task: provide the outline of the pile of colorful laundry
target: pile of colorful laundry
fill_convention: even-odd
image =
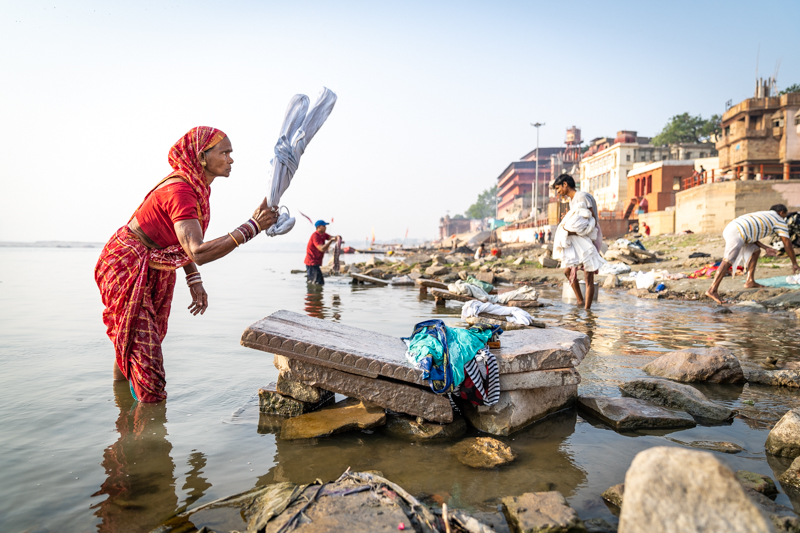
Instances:
[[[703,278],[708,278],[713,277],[718,269],[721,262],[718,262],[708,265],[697,270],[692,273],[688,274],[688,278],[692,279]],[[737,269],[737,273],[744,273],[744,268],[740,265]]]
[[[413,366],[423,371],[423,379],[428,381],[433,392],[437,394],[447,394],[452,404],[453,396],[469,401],[475,405],[491,406],[497,403],[500,395],[499,370],[495,356],[489,351],[487,344],[492,338],[502,334],[502,329],[497,326],[478,324],[465,329],[448,327],[440,320],[433,319],[419,323],[415,326],[411,336],[402,340],[409,346],[405,356]]]

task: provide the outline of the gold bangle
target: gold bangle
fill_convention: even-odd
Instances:
[[[252,220],[258,229],[259,233],[262,231],[263,231],[260,225],[255,218],[250,219]]]
[[[239,244],[233,235],[229,232],[228,234],[234,242],[237,248],[238,246],[239,248]]]

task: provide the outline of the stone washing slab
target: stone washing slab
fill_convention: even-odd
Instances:
[[[436,395],[428,389],[383,379],[373,379],[344,372],[328,367],[312,364],[296,359],[275,355],[275,365],[280,371],[289,370],[295,378],[309,385],[375,404],[393,411],[421,417],[426,420],[441,423],[449,423],[453,421],[453,411],[448,399],[445,395]]]
[[[421,371],[411,366],[405,358],[406,346],[399,338],[287,311],[281,310],[251,325],[242,335],[241,345],[370,378],[384,377],[425,386]],[[590,341],[585,334],[560,328],[547,328],[505,332],[500,338],[501,348],[492,350],[497,359],[500,374],[571,368],[577,366],[588,352]]]
[[[581,383],[581,377],[578,371],[572,368],[560,369],[526,372],[509,374],[500,374],[499,378],[501,391],[522,390],[577,385]]]
[[[692,416],[686,413],[657,406],[648,402],[632,398],[588,397],[579,397],[578,402],[579,409],[588,412],[617,430],[628,430],[662,428],[694,427],[696,424]]]
[[[525,390],[516,390],[501,392],[498,403],[491,406],[475,406],[468,402],[463,402],[459,405],[472,426],[480,430],[495,435],[506,436],[525,427],[549,414],[574,405],[577,394],[577,385],[563,386]]]

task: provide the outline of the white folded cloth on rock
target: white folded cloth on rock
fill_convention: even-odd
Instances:
[[[484,290],[479,287],[460,280],[448,285],[448,290],[455,294],[472,297],[482,302],[487,302],[505,304],[513,300],[525,300],[534,301],[538,299],[538,292],[533,288],[529,286],[523,286],[518,289],[504,293],[500,295],[489,295]]]
[[[324,87],[310,111],[308,110],[309,99],[306,95],[298,94],[291,99],[286,111],[283,125],[274,151],[275,157],[270,161],[271,173],[268,183],[267,203],[270,207],[278,208],[282,194],[286,191],[299,165],[299,161],[308,144],[331,113],[337,98],[335,93]],[[281,213],[277,222],[265,231],[270,236],[285,234],[293,228],[295,219],[290,217],[288,213]]]
[[[522,309],[516,307],[496,305],[490,302],[483,302],[476,300],[463,303],[461,318],[477,317],[482,313],[486,313],[496,315],[506,316],[508,322],[523,325],[530,325],[533,321],[533,317],[527,312]]]

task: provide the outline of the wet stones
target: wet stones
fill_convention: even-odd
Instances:
[[[334,401],[334,394],[327,391],[321,391],[320,398],[317,402],[304,402],[276,392],[276,383],[271,383],[265,388],[259,389],[259,412],[266,415],[278,415],[286,417],[295,417],[315,410]]]
[[[440,276],[448,273],[450,269],[446,266],[442,265],[433,265],[425,269],[425,274],[433,276]]]
[[[314,403],[319,402],[323,397],[330,396],[329,391],[307,385],[295,379],[290,372],[281,372],[278,377],[276,389],[280,394],[287,395],[299,401]]]
[[[616,288],[620,285],[620,281],[616,275],[608,275],[602,283],[602,287],[606,289]]]
[[[612,486],[601,494],[601,497],[606,501],[618,508],[622,508],[625,487],[624,483],[623,483]]]
[[[452,439],[460,437],[466,432],[467,426],[465,420],[461,417],[456,416],[451,424],[440,424],[429,422],[405,415],[389,415],[384,428],[385,432],[395,437],[411,440]]]
[[[785,487],[788,485],[796,489],[800,489],[800,457],[794,459],[790,466],[779,478],[780,483]]]
[[[694,416],[710,420],[721,421],[727,420],[735,416],[735,411],[711,402],[703,393],[690,386],[662,379],[646,378],[627,382],[620,386],[620,390],[625,394],[632,397],[652,402],[659,405],[682,410]]]
[[[586,397],[579,397],[578,406],[580,410],[598,418],[616,430],[629,430],[649,428],[668,428],[691,427],[696,425],[694,419],[688,414],[654,405],[645,401],[632,398]]]
[[[356,429],[368,429],[383,425],[387,421],[384,409],[376,405],[348,398],[331,406],[326,407],[314,412],[287,419],[282,423],[280,437],[284,440],[293,440],[327,436]]]
[[[770,477],[753,472],[742,470],[740,470],[735,473],[736,477],[744,487],[755,491],[766,496],[774,498],[778,493],[776,485]]]
[[[698,441],[684,442],[671,439],[669,440],[695,448],[704,450],[730,454],[735,454],[745,450],[744,448],[732,442],[718,441]]]
[[[570,508],[565,498],[560,492],[554,491],[550,492],[526,493],[519,496],[502,498],[503,511],[510,529],[514,532],[569,533],[586,533],[587,529],[574,510]]]
[[[512,462],[516,459],[516,453],[507,445],[495,439],[488,437],[477,437],[463,440],[452,447],[451,452],[457,457],[459,461],[468,466],[475,468],[492,468],[508,464]]]
[[[643,367],[644,371],[651,375],[667,378],[682,382],[690,382],[705,381],[717,383],[741,383],[745,381],[744,374],[738,360],[729,350],[720,347],[687,349],[668,353],[656,359]]]
[[[788,457],[792,458],[800,456],[800,410],[794,409],[787,412],[772,429],[769,434],[765,444],[765,451],[773,455]]]
[[[475,406],[467,402],[462,406],[462,410],[472,426],[482,431],[495,435],[506,436],[549,414],[574,405],[577,394],[577,385],[562,386],[524,390],[501,391],[498,403],[491,406]]]
[[[662,533],[682,531],[714,531],[736,533],[769,532],[773,530],[770,520],[751,499],[732,472],[711,453],[677,448],[653,447],[636,455],[626,475],[625,482],[624,504],[621,510],[619,528],[619,533]]]
[[[773,386],[795,388],[800,388],[800,372],[793,370],[767,370],[747,369],[747,382],[756,383]]]

